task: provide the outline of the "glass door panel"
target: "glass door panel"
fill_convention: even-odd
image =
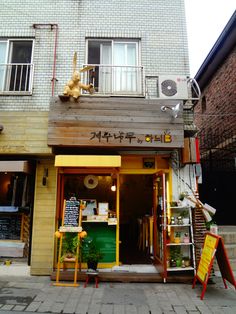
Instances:
[[[166,206],[167,202],[166,177],[166,173],[159,173],[153,176],[153,181],[154,191],[153,195],[154,215],[154,262],[158,270],[162,276],[165,282],[166,279],[166,253],[165,249],[166,239]]]
[[[114,61],[113,59],[114,67],[114,82],[113,86],[115,92],[135,92],[137,89],[137,75],[136,71],[137,61],[137,43],[114,43]]]
[[[99,79],[100,77],[99,84],[99,91],[103,93],[110,93],[112,89],[112,68],[111,66],[112,62],[111,43],[109,42],[105,43],[101,43],[100,46],[100,58],[101,56],[100,63],[101,65],[99,71]]]

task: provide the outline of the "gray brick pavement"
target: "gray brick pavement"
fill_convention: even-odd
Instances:
[[[161,314],[174,313],[179,314],[190,313],[194,314],[199,313],[206,314],[210,313],[217,314],[219,313],[236,314],[236,291],[229,283],[229,289],[224,288],[222,280],[218,278],[215,285],[208,285],[205,295],[204,300],[200,300],[202,286],[197,284],[194,290],[190,284],[134,283],[99,283],[99,288],[96,289],[92,284],[85,289],[82,282],[79,287],[58,287],[54,286],[48,277],[3,277],[0,280],[0,313],[8,314],[9,313],[37,313],[92,314]]]

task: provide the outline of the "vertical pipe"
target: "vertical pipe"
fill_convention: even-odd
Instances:
[[[33,24],[33,28],[38,29],[36,28],[45,27],[51,27],[51,30],[55,29],[55,37],[54,46],[53,63],[53,67],[52,80],[52,96],[54,96],[55,83],[56,79],[56,63],[57,49],[58,31],[58,24],[53,24],[47,23],[49,24]]]
[[[53,24],[52,28],[53,27],[55,27],[55,34],[54,51],[53,67],[52,84],[52,96],[54,96],[55,83],[56,79],[56,64],[57,48],[58,32],[58,26],[57,24]]]

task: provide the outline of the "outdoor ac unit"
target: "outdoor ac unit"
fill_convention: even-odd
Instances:
[[[188,95],[187,77],[186,76],[168,75],[158,76],[158,84],[159,98],[164,99],[172,99],[185,100],[189,98]]]

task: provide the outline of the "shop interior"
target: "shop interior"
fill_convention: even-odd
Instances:
[[[143,228],[144,221],[149,229],[149,223],[153,213],[153,175],[137,175],[125,174],[120,176],[120,213],[119,217],[120,229],[120,235],[119,260],[121,264],[152,264],[150,245],[146,245],[147,239],[143,241],[143,236],[145,232]],[[111,173],[103,174],[64,174],[64,200],[74,196],[78,199],[87,200],[89,204],[94,204],[92,208],[86,210],[86,214],[83,210],[82,226],[86,228],[86,220],[94,219],[93,215],[99,215],[99,206],[102,204],[107,204],[108,209],[107,216],[109,221],[110,217],[116,217],[116,188],[117,180],[116,175]],[[115,232],[116,226],[113,226]],[[112,228],[108,226],[107,229]],[[116,241],[114,236],[114,242]]]
[[[150,248],[147,238],[144,238],[145,229],[149,227],[149,220],[152,216],[153,206],[153,175],[120,175],[120,253],[120,262],[124,264],[148,264],[152,263]]]
[[[9,258],[29,258],[29,253],[30,223],[30,212],[32,203],[30,186],[34,186],[30,183],[32,178],[28,174],[21,172],[1,172],[0,175],[0,247],[1,251],[0,256]]]

